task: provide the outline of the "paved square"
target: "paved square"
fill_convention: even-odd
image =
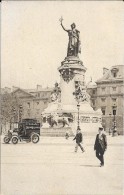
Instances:
[[[123,195],[123,137],[121,136],[115,137],[107,136],[108,140],[108,148],[105,154],[105,167],[99,167],[99,162],[95,155],[94,149],[93,149],[95,137],[84,137],[85,153],[81,153],[80,148],[79,148],[77,153],[74,152],[75,142],[70,137],[68,141],[64,138],[54,137],[41,137],[39,143],[35,145],[31,143],[20,143],[16,145],[10,144],[1,144],[1,187],[2,195],[111,195]]]

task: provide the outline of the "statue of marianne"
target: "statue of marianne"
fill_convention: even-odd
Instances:
[[[81,53],[81,46],[80,37],[80,33],[76,28],[76,27],[75,23],[71,24],[71,29],[69,30],[65,29],[65,28],[62,23],[63,19],[61,16],[60,21],[61,25],[64,30],[68,33],[69,39],[68,45],[67,56],[74,56],[78,57],[78,53]]]

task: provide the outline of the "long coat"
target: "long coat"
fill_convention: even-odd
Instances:
[[[79,134],[78,132],[73,140],[77,139],[76,140],[76,143],[81,143],[82,141],[82,133],[80,131]]]
[[[102,150],[104,152],[107,148],[107,139],[105,134],[103,134],[101,135],[101,139],[99,139],[99,133],[98,135],[97,133],[96,138],[94,146],[94,150]]]

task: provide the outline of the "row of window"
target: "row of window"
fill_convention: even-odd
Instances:
[[[116,102],[117,98],[111,98],[113,102]],[[104,102],[106,101],[106,98],[101,98],[101,101]]]
[[[103,94],[106,90],[106,87],[102,87],[101,90]],[[117,87],[112,87],[113,92],[116,91]],[[94,90],[92,92],[94,96],[96,94],[96,90]]]
[[[51,92],[41,92],[43,93],[39,92],[36,94],[36,97],[40,97],[38,98],[43,97],[49,97],[51,94]]]
[[[103,87],[101,88],[102,92],[105,92],[106,88],[107,87]],[[118,87],[112,87],[112,90],[115,91],[116,91],[116,88]]]
[[[105,102],[106,100],[106,98],[101,98],[101,102]],[[111,98],[112,100],[112,102],[116,102],[117,98]],[[95,106],[95,100],[92,100],[92,105]]]
[[[104,108],[100,109],[102,110],[102,114],[105,115],[106,115],[106,109]],[[113,113],[109,115],[116,115],[116,111],[117,113],[116,109],[113,109],[112,112]]]
[[[28,108],[31,108],[31,104],[32,103],[28,102],[27,103]],[[40,103],[41,102],[36,102],[37,107]],[[45,104],[47,104],[47,102],[42,102]]]

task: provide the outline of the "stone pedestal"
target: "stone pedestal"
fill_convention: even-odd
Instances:
[[[50,103],[46,109],[44,110],[44,114],[48,114],[53,116],[57,115],[57,117],[53,117],[56,122],[57,120],[57,127],[55,133],[54,130],[55,127],[51,129],[51,134],[50,133],[48,129],[48,135],[60,135],[64,135],[63,130],[59,131],[60,127],[59,126],[60,119],[64,116],[64,119],[66,119],[69,125],[69,127],[72,131],[74,135],[75,134],[77,129],[77,125],[79,125],[79,122],[83,133],[86,135],[95,135],[97,132],[101,124],[101,111],[94,111],[90,104],[89,98],[87,93],[86,92],[85,75],[86,69],[81,60],[77,57],[71,57],[66,57],[64,61],[61,62],[61,66],[57,69],[60,73],[60,83],[61,95],[60,102],[54,102]],[[78,102],[76,101],[80,101],[80,106],[79,113],[77,106]],[[69,121],[70,117],[73,122]],[[81,92],[80,94],[79,90],[80,88]],[[42,134],[44,133],[43,131]]]
[[[58,69],[60,73],[60,79],[61,97],[61,104],[64,105],[72,105],[77,104],[75,97],[73,93],[75,92],[75,88],[78,83],[83,87],[85,84],[85,76],[86,68],[84,66],[82,61],[77,57],[66,57],[64,61],[61,62],[61,66]]]

